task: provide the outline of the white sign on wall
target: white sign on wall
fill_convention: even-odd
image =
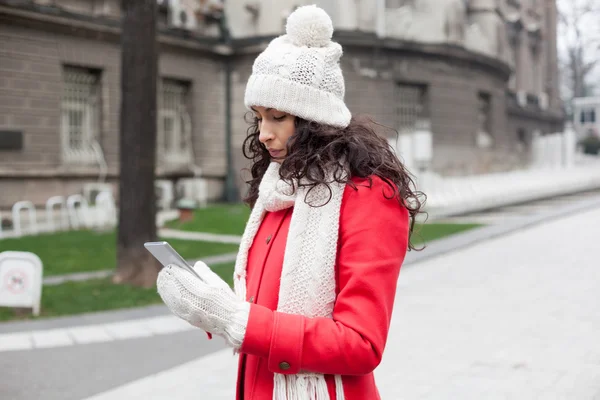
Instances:
[[[39,315],[41,298],[42,284],[43,266],[39,257],[33,253],[28,252],[7,251],[0,253],[0,307],[15,307],[32,308],[35,316]]]

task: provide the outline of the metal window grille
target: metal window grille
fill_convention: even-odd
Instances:
[[[64,162],[85,163],[95,163],[93,144],[98,135],[99,127],[99,75],[83,68],[67,67],[63,71],[63,92],[61,104],[61,127],[63,158]]]
[[[178,81],[164,79],[161,83],[160,88],[158,120],[159,135],[158,139],[159,159],[168,164],[185,164],[192,161],[191,142],[191,119],[187,110],[188,85]]]
[[[478,113],[479,127],[480,131],[491,135],[491,120],[490,116],[491,110],[491,103],[490,96],[486,93],[479,93],[478,100]]]
[[[396,90],[396,111],[398,131],[401,133],[409,133],[415,130],[417,122],[421,119],[427,118],[427,110],[425,100],[426,89],[423,85],[405,84],[398,84]]]

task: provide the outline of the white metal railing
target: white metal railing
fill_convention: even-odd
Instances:
[[[79,194],[70,195],[67,199],[67,208],[69,217],[70,225],[75,229],[79,229],[90,226],[90,219],[89,206],[88,202],[86,198]]]
[[[12,229],[0,229],[0,238],[17,237],[37,234],[43,232],[54,232],[72,229],[93,228],[105,228],[117,225],[117,208],[112,193],[108,191],[101,191],[95,198],[95,206],[90,206],[85,198],[78,194],[72,195],[65,198],[61,196],[54,196],[48,199],[45,206],[45,220],[40,220],[35,207],[31,201],[19,201],[12,206]],[[23,211],[27,212],[27,225],[23,217]]]
[[[107,229],[116,226],[118,222],[118,211],[112,190],[101,185],[93,184],[100,190],[92,200],[90,192],[86,195],[74,194],[67,197],[59,196],[52,196],[46,202],[45,206],[41,211],[45,218],[41,218],[33,203],[29,201],[19,201],[12,206],[12,229],[7,229],[0,226],[0,238],[20,237],[45,232],[54,232],[72,229],[95,228]],[[171,205],[174,198],[174,188],[172,184],[162,185],[157,180],[157,187],[165,186],[162,194],[167,200],[163,202],[164,208],[157,213],[156,220],[158,226],[162,226],[166,220],[177,218],[178,210],[172,208]],[[201,199],[206,199],[206,187],[205,182],[190,182],[184,185],[183,192],[187,195],[191,193],[200,203],[205,204]],[[23,211],[27,212],[25,220],[23,217]],[[0,222],[3,217],[0,212]]]

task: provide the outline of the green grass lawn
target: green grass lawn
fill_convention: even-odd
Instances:
[[[116,264],[116,232],[72,231],[17,238],[0,239],[0,251],[26,251],[35,253],[41,258],[44,269],[44,276],[49,276],[80,272],[94,271],[114,268]],[[195,241],[168,239],[169,243],[185,258],[191,259],[227,253],[236,252],[238,245],[213,243]]]
[[[482,226],[478,224],[458,224],[436,223],[426,223],[424,224],[415,224],[412,240],[413,244],[418,245],[426,244],[434,240]]]
[[[250,208],[243,204],[215,204],[206,208],[194,210],[194,220],[187,222],[172,221],[166,224],[167,228],[189,231],[214,233],[219,234],[241,235],[250,214]]]

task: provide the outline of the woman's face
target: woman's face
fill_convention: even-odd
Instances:
[[[295,116],[272,108],[267,108],[259,106],[252,107],[258,122],[258,126],[260,133],[259,140],[266,148],[269,152],[273,161],[281,163],[286,155],[286,146],[289,139],[295,132]]]

